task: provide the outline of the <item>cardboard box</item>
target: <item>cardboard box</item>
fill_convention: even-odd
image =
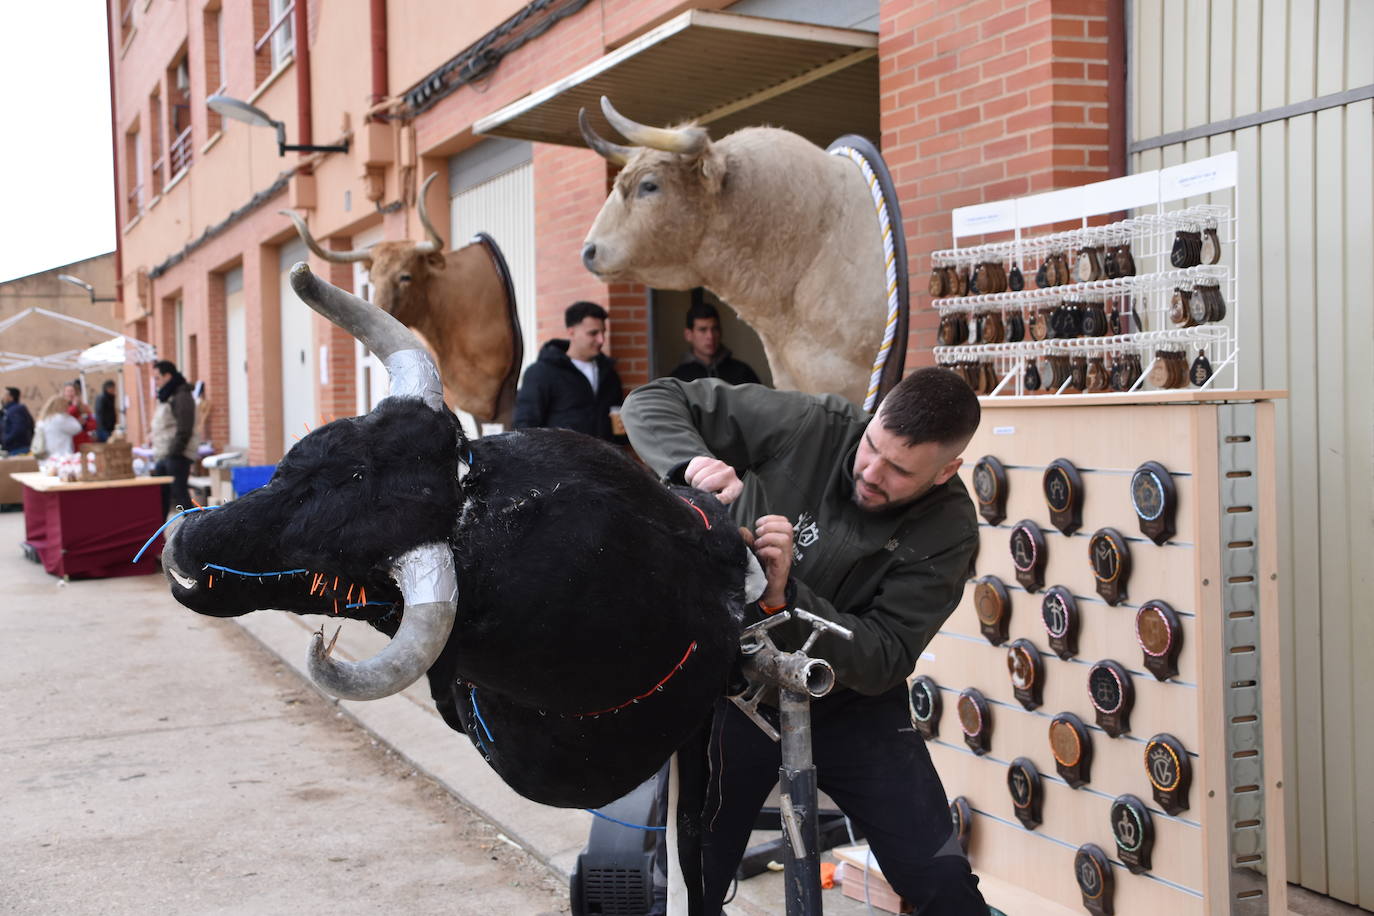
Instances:
[[[837,879],[841,884],[844,895],[855,900],[869,903],[872,907],[894,914],[912,913],[914,909],[902,899],[885,879],[876,861],[868,855],[869,847],[865,844],[841,847],[831,850],[841,866],[837,871]]]

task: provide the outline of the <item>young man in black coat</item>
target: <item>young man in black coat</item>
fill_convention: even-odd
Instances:
[[[21,394],[17,387],[7,387],[0,397],[0,447],[12,455],[22,455],[29,451],[34,431],[34,421],[26,406],[20,402]]]
[[[566,428],[611,441],[624,442],[624,437],[612,434],[611,408],[620,406],[624,399],[622,384],[612,360],[604,355],[606,311],[595,303],[579,301],[568,307],[564,316],[569,339],[552,339],[544,345],[536,362],[528,367],[517,395],[514,423],[515,428],[551,427]]]

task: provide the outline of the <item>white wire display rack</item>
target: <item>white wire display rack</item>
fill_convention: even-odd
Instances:
[[[1239,356],[1236,332],[1239,292],[1235,273],[1237,233],[1235,215],[1228,206],[1207,204],[1142,214],[1113,223],[1030,237],[1020,236],[1001,242],[933,252],[932,267],[970,271],[987,262],[1021,269],[1025,290],[938,298],[931,301],[943,322],[968,321],[964,344],[935,347],[937,363],[966,371],[981,395],[1024,395],[1129,394],[1169,387],[1235,391],[1239,377]],[[1085,248],[1129,245],[1135,275],[1037,288],[1036,272],[1049,256],[1059,254],[1072,266]],[[1031,366],[1045,381],[1055,377],[1048,365],[1056,355],[1100,361],[1099,369],[1132,358],[1137,369],[1128,385],[1103,390],[1076,387],[1071,380],[1029,391],[1025,382]],[[1114,318],[1102,336],[1059,337],[1039,323],[1042,339],[1032,339],[1032,322],[1037,313],[1098,308]],[[1175,270],[1169,259],[1179,232],[1212,234],[1218,248],[1218,262]],[[1224,317],[1208,316],[1199,323],[1177,304],[1190,301],[1200,288],[1224,302]],[[1019,318],[1024,340],[989,343],[979,339],[979,328],[993,314],[1000,315],[1002,329],[1011,329],[1014,318]],[[1209,371],[1180,375],[1151,371],[1161,359],[1181,358],[1193,366],[1201,356]]]

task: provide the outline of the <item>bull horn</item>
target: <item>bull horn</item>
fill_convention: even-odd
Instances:
[[[418,199],[418,214],[429,240],[417,244],[416,250],[422,253],[429,253],[442,251],[444,247],[443,237],[439,234],[430,221],[427,212],[425,200],[427,191],[430,185],[438,176],[439,172],[434,172],[423,183]]]
[[[409,329],[383,310],[350,293],[345,292],[314,275],[306,262],[297,262],[290,271],[290,283],[297,296],[313,309],[354,336],[385,363],[390,379],[391,396],[418,397],[434,410],[445,410],[442,385],[433,358]]]
[[[371,260],[371,255],[368,250],[330,251],[321,247],[311,234],[304,220],[293,210],[283,209],[278,212],[289,217],[295,225],[299,235],[311,251],[324,260],[336,263],[348,263]]]
[[[445,542],[420,545],[402,555],[394,564],[392,574],[405,599],[404,613],[396,634],[383,650],[365,661],[349,662],[333,658],[320,631],[313,636],[307,661],[311,677],[322,689],[343,699],[360,700],[379,699],[399,692],[420,678],[435,663],[447,642],[456,617],[457,583],[452,551]]]
[[[599,136],[592,128],[587,117],[585,108],[580,108],[578,116],[579,127],[583,138],[587,145],[601,156],[614,164],[623,167],[635,151],[634,147],[613,143]]]
[[[708,138],[707,132],[702,128],[694,127],[671,129],[649,127],[629,119],[617,112],[606,97],[602,96],[600,101],[603,114],[614,129],[634,144],[659,150],[691,156],[699,153],[705,148]]]

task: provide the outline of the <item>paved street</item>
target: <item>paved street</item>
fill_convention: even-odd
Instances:
[[[545,865],[502,839],[497,830],[367,734],[260,646],[237,623],[200,617],[173,604],[159,576],[61,584],[21,556],[22,515],[0,514],[0,788],[5,826],[0,831],[0,912],[9,914],[290,913],[294,912],[516,914],[567,912],[566,884]]]

